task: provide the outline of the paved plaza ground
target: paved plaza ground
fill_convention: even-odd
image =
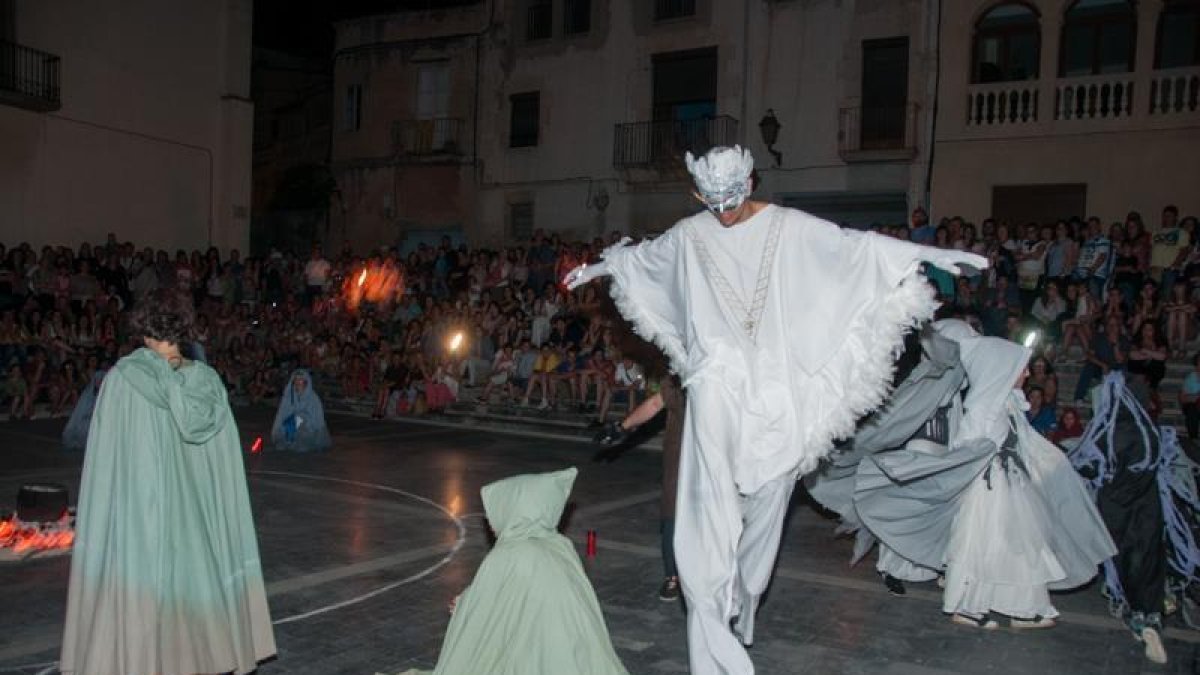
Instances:
[[[614,463],[593,463],[594,448],[584,443],[456,428],[332,415],[335,449],[324,455],[259,454],[246,456],[250,488],[279,648],[277,659],[262,666],[260,674],[316,675],[394,673],[412,667],[433,667],[448,620],[447,603],[469,582],[488,545],[478,489],[486,483],[513,474],[579,467],[565,532],[582,549],[587,530],[598,532],[599,554],[585,563],[601,602],[618,653],[632,675],[687,672],[684,613],[679,603],[663,603],[655,596],[661,577],[658,536],[660,455],[652,450],[631,450]],[[867,562],[852,570],[846,566],[852,542],[832,537],[834,524],[797,498],[789,519],[775,580],[760,613],[752,655],[760,673],[861,673],[875,675],[937,675],[953,673],[1196,673],[1200,634],[1174,626],[1167,631],[1168,666],[1152,666],[1120,625],[1108,615],[1095,587],[1056,597],[1064,618],[1056,629],[1031,633],[983,632],[951,624],[940,612],[940,596],[934,584],[911,586],[905,599],[888,596]],[[0,673],[52,673],[61,635],[69,557],[0,564]],[[76,494],[82,457],[59,451],[60,419],[0,424],[0,509],[11,507],[20,483],[36,480],[63,482]],[[267,434],[272,411],[258,409],[238,412],[244,442]]]

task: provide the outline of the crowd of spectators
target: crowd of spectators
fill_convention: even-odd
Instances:
[[[1099,217],[1062,219],[1054,223],[1032,223],[1017,227],[988,218],[976,225],[954,216],[932,225],[923,209],[915,209],[908,224],[880,228],[884,234],[924,244],[971,251],[987,257],[991,266],[981,274],[956,276],[931,268],[928,274],[942,300],[942,316],[967,316],[984,333],[1034,345],[1035,353],[1025,387],[1031,405],[1030,418],[1037,430],[1056,439],[1078,432],[1080,407],[1089,405],[1090,390],[1111,370],[1125,370],[1130,377],[1144,378],[1155,397],[1155,408],[1161,408],[1159,389],[1170,359],[1184,359],[1197,333],[1196,312],[1200,302],[1200,233],[1195,216],[1180,217],[1177,207],[1165,205],[1156,223],[1147,224],[1138,212],[1130,212],[1121,220],[1106,224]],[[1180,404],[1189,420],[1188,435],[1195,440],[1200,419],[1196,411],[1200,379],[1180,391]],[[1073,361],[1082,365],[1073,391],[1060,392],[1054,366]]]
[[[634,399],[646,385],[643,367],[616,350],[611,306],[591,288],[568,294],[557,282],[575,264],[593,259],[608,241],[563,243],[558,236],[537,231],[529,242],[498,250],[452,247],[449,238],[402,255],[390,248],[362,258],[345,249],[330,258],[317,246],[305,258],[277,250],[262,258],[242,258],[239,252],[141,250],[110,235],[105,243],[65,247],[0,246],[0,363],[5,367],[4,402],[10,417],[29,417],[42,408],[54,416],[66,414],[93,372],[106,367],[136,346],[124,330],[123,311],[157,288],[172,287],[193,297],[197,312],[197,335],[192,354],[215,367],[237,403],[274,402],[290,369],[301,366],[317,371],[321,382],[349,399],[375,400],[377,417],[439,411],[457,399],[463,385],[484,387],[483,398],[537,406],[568,405],[604,418],[614,398]]]
[[[55,415],[66,414],[92,375],[135,347],[124,330],[123,311],[156,288],[173,287],[192,296],[198,313],[196,354],[219,371],[236,403],[273,402],[292,367],[306,366],[344,398],[373,402],[375,417],[436,412],[447,407],[473,386],[477,403],[499,402],[540,408],[569,407],[604,421],[615,399],[634,404],[664,369],[632,344],[606,297],[592,285],[567,293],[558,282],[574,265],[594,259],[621,235],[571,243],[539,230],[526,242],[494,250],[453,246],[448,238],[403,254],[388,248],[363,258],[344,248],[334,256],[317,247],[302,255],[272,250],[267,256],[243,258],[238,252],[141,250],[111,233],[103,243],[64,247],[0,246],[0,363],[4,368],[3,404],[11,417],[30,417],[37,405]],[[984,333],[1024,342],[1036,331],[1035,352],[1025,386],[1035,428],[1058,441],[1079,431],[1080,410],[1093,386],[1113,368],[1141,376],[1157,391],[1170,358],[1182,358],[1196,336],[1200,288],[1200,236],[1195,219],[1168,205],[1151,227],[1135,212],[1107,226],[1096,217],[1014,227],[988,218],[977,225],[954,216],[933,224],[923,209],[915,208],[908,223],[876,228],[882,234],[934,246],[967,250],[986,256],[992,265],[981,273],[956,277],[932,267],[926,271],[943,303],[942,316],[965,316]],[[1179,396],[1193,439],[1200,424],[1200,374],[1185,380]],[[1083,368],[1073,392],[1060,391],[1054,366],[1078,360]]]

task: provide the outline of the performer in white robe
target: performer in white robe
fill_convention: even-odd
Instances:
[[[838,227],[803,212],[749,199],[753,158],[741,148],[717,147],[699,159],[686,157],[698,198],[708,210],[682,220],[659,238],[629,247],[625,241],[605,251],[603,263],[578,267],[563,280],[571,289],[604,274],[611,275],[615,304],[638,332],[664,350],[689,393],[677,498],[675,543],[682,586],[687,601],[690,666],[695,675],[746,674],[755,670],[743,646],[753,642],[753,616],[773,568],[787,505],[798,476],[810,470],[832,449],[834,439],[851,435],[857,419],[880,404],[890,384],[894,358],[908,329],[932,316],[936,303],[918,268],[925,261],[956,273],[958,264],[986,267],[986,259],[969,253],[931,248]]]
[[[945,555],[946,573],[943,608],[956,622],[988,629],[999,626],[989,613],[1008,616],[1014,628],[1043,628],[1053,626],[1057,612],[1050,600],[1049,591],[1071,589],[1085,584],[1096,576],[1099,564],[1117,551],[1084,485],[1062,452],[1030,427],[1024,412],[1029,407],[1021,390],[1030,350],[1001,338],[980,337],[962,323],[960,331],[943,325],[942,333],[957,340],[970,385],[964,404],[965,413],[953,443],[957,453],[972,447],[989,448],[992,458],[964,495],[953,523]]]

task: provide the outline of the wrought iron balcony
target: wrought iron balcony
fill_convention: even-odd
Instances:
[[[918,107],[914,102],[903,106],[859,107],[849,107],[840,109],[838,138],[840,156],[846,161],[893,161],[915,157],[918,120]]]
[[[674,120],[615,124],[613,159],[614,166],[621,169],[632,168],[662,168],[681,163],[685,152],[699,155],[717,145],[732,145],[738,141],[738,120],[729,116],[718,116],[710,118],[680,121]]]
[[[61,107],[60,88],[60,58],[54,55],[13,43],[0,41],[0,103],[42,112],[57,110]]]
[[[398,121],[393,124],[393,149],[396,155],[414,157],[448,156],[457,156],[463,154],[462,138],[463,120],[455,118],[436,118],[421,120],[406,120]]]

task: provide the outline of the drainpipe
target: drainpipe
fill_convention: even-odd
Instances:
[[[741,122],[739,128],[743,147],[749,146],[749,142],[745,130],[749,125],[748,112],[748,88],[749,72],[750,30],[751,0],[744,0],[743,11],[742,59],[742,71]]]
[[[926,173],[924,187],[924,201],[923,206],[927,213],[931,213],[931,198],[932,178],[934,167],[937,120],[939,107],[941,62],[940,53],[940,35],[942,27],[942,0],[932,0],[934,14],[933,21],[933,46],[934,70],[932,103],[930,107],[930,119],[927,132]]]

